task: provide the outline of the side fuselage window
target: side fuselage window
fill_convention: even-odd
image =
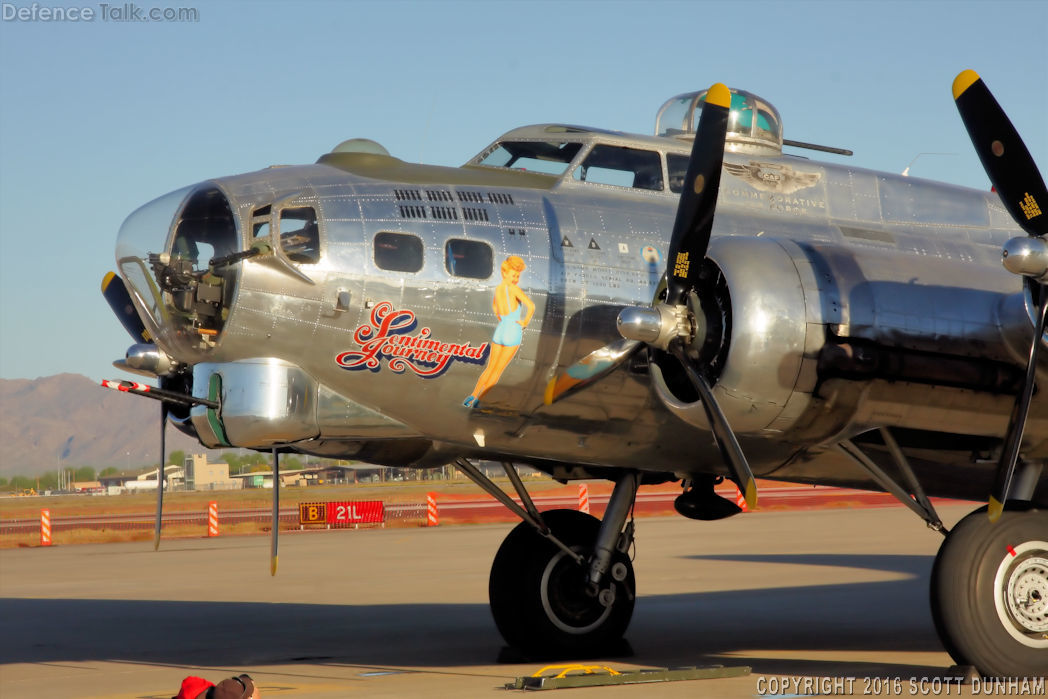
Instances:
[[[415,273],[421,270],[423,265],[423,244],[421,238],[414,235],[391,232],[379,232],[374,239],[374,260],[377,267],[384,270],[391,271]]]
[[[461,239],[449,239],[445,246],[445,262],[447,271],[453,276],[477,279],[486,279],[491,276],[493,269],[493,252],[491,246],[483,242]]]
[[[663,190],[663,181],[661,159],[658,152],[617,146],[605,145],[596,145],[574,172],[574,179],[587,182],[658,191]]]

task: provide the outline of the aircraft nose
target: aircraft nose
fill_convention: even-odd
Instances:
[[[137,209],[123,223],[117,238],[116,261],[140,316],[159,346],[179,361],[193,363],[201,360],[215,345],[223,328],[240,266],[233,264],[221,264],[220,260],[238,251],[240,239],[236,217],[228,199],[218,186],[210,182],[171,192]]]

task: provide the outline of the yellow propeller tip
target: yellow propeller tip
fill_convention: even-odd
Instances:
[[[755,508],[757,504],[757,491],[755,482],[751,480],[746,484],[745,495],[745,500],[749,509]]]
[[[990,522],[996,522],[1002,515],[1004,508],[1004,504],[998,501],[992,496],[989,498],[988,509],[988,514]]]
[[[967,69],[958,74],[954,81],[952,88],[953,96],[955,100],[969,88],[973,84],[981,79],[979,75],[973,70]]]
[[[106,273],[102,280],[101,289],[103,294],[116,276],[114,272],[111,271]]]
[[[731,97],[729,89],[723,83],[716,83],[709,88],[705,98],[705,103],[713,104],[725,108],[730,108]]]
[[[271,576],[275,576],[277,570],[278,560],[278,556],[273,556],[271,562]]]
[[[557,377],[553,377],[547,384],[544,393],[544,405],[551,405],[554,401],[555,397],[555,389],[557,381]]]

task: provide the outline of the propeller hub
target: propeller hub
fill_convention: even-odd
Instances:
[[[650,307],[628,307],[619,312],[616,324],[622,337],[646,343],[662,350],[666,350],[671,342],[679,338],[683,338],[688,345],[693,335],[693,328],[689,316],[687,306],[660,303]]]
[[[140,373],[156,376],[170,375],[177,365],[168,355],[153,344],[137,344],[132,346],[127,350],[125,360],[127,367]]]
[[[1005,268],[1012,273],[1031,277],[1041,282],[1048,281],[1048,243],[1043,238],[1031,236],[1024,236],[1011,239],[1005,243],[1002,252],[1002,262]]]

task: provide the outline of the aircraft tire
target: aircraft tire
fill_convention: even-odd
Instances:
[[[562,550],[540,535],[528,523],[521,523],[506,537],[495,556],[489,580],[489,601],[496,625],[509,646],[531,659],[557,659],[565,656],[591,657],[616,650],[629,623],[634,609],[635,583],[633,568],[627,555],[615,551],[611,565],[622,563],[625,567],[625,577],[620,581],[609,580],[616,596],[607,608],[595,597],[586,593],[585,568],[579,566]],[[543,519],[554,534],[571,549],[588,558],[600,526],[600,521],[590,515],[571,510],[553,510],[543,513]]]
[[[984,677],[1039,677],[1048,675],[1048,512],[1018,503],[1006,511],[996,523],[990,523],[984,507],[966,516],[950,533],[939,550],[931,576],[931,608],[937,631],[946,649],[958,664],[974,666]]]

